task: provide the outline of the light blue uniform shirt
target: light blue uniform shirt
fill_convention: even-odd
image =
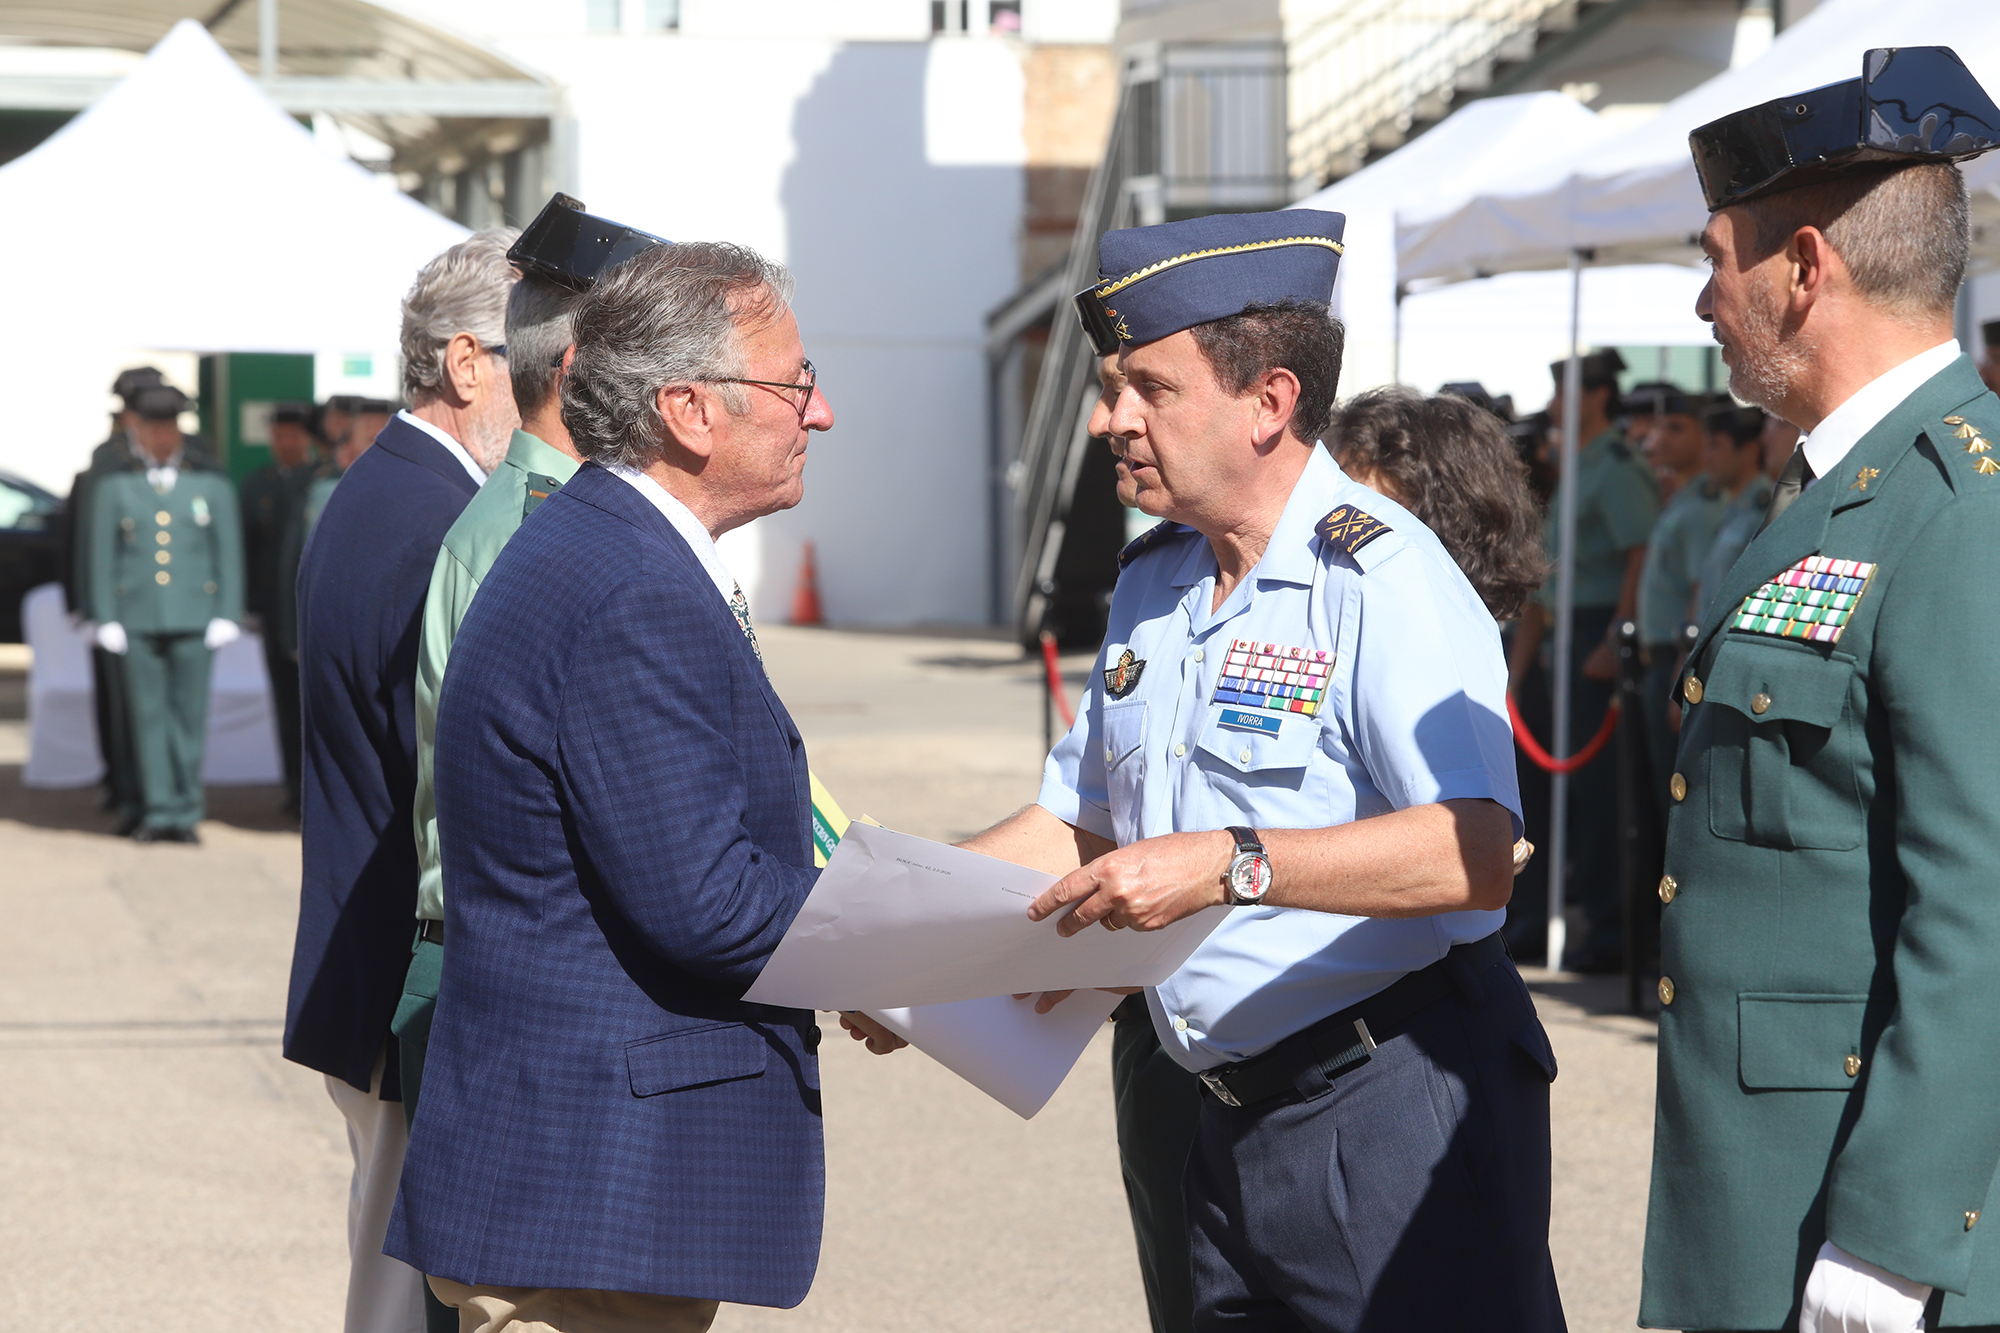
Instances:
[[[1038,802],[1066,821],[1123,845],[1176,831],[1326,827],[1421,804],[1464,798],[1494,799],[1520,819],[1511,730],[1505,712],[1506,666],[1495,621],[1434,535],[1403,508],[1348,478],[1323,448],[1316,447],[1257,568],[1210,614],[1218,566],[1209,543],[1190,529],[1167,528],[1123,571],[1114,594],[1104,648],[1072,731],[1050,752]],[[1247,1058],[1500,927],[1505,913],[1471,911],[1408,919],[1372,919],[1277,907],[1235,908],[1181,969],[1147,996],[1163,1044],[1179,1063],[1196,1070]],[[1216,700],[1225,667],[1246,644],[1256,651],[1268,703]],[[1388,529],[1350,553],[1315,529],[1342,505],[1388,524]],[[1128,649],[1142,666],[1128,692],[1110,699],[1105,676]]]

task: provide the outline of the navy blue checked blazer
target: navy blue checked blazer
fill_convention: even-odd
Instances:
[[[810,1012],[741,1002],[813,886],[807,765],[802,740],[740,629],[685,540],[629,483],[589,464],[524,522],[487,575],[455,641],[441,696],[436,742],[439,831],[447,891],[443,967],[419,1108],[385,1250],[423,1272],[470,1284],[612,1290],[790,1307],[804,1298],[816,1269],[824,1204],[816,1022]]]
[[[304,547],[298,581],[299,658],[304,736],[302,787],[303,875],[284,1040],[285,1057],[366,1090],[402,991],[414,937],[418,866],[412,822],[416,767],[414,684],[421,617],[441,539],[478,488],[462,464],[433,437],[394,417],[336,486]],[[398,1064],[392,1042],[384,1074],[383,1097],[400,1099]]]

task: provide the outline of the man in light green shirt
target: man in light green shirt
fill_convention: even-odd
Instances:
[[[391,1027],[398,1041],[405,1113],[414,1122],[442,955],[443,890],[434,783],[434,745],[439,698],[453,641],[485,575],[526,517],[576,472],[580,462],[560,417],[560,369],[573,340],[572,316],[582,294],[532,274],[513,286],[506,317],[507,356],[522,426],[513,433],[507,455],[446,534],[435,564],[421,628],[415,688],[418,770],[413,814],[420,869],[417,915],[418,932],[404,993]]]

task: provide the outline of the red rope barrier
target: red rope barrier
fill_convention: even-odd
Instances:
[[[1513,694],[1507,695],[1507,705],[1517,743],[1535,765],[1549,773],[1573,773],[1586,766],[1599,755],[1613,735],[1620,707],[1618,699],[1613,697],[1599,730],[1583,748],[1567,759],[1559,760],[1548,753],[1534,737],[1518,709]]]
[[[1075,719],[1074,713],[1067,700],[1059,669],[1056,637],[1050,631],[1042,631],[1040,636],[1046,679],[1047,688],[1061,715],[1065,729],[1073,727]]]

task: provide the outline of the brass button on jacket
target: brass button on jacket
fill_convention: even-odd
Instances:
[[[1846,1074],[1849,1078],[1857,1077],[1862,1067],[1862,1062],[1859,1056],[1854,1054],[1850,1054],[1845,1057],[1843,1066]]]
[[[1687,784],[1685,776],[1677,772],[1671,776],[1669,787],[1672,798],[1676,803],[1685,799],[1687,792]]]
[[[1658,984],[1658,995],[1662,1006],[1669,1006],[1673,1001],[1675,994],[1675,985],[1670,977],[1662,976]]]
[[[1767,712],[1772,703],[1771,696],[1767,693],[1759,691],[1751,700],[1751,711],[1755,714],[1760,716]]]
[[[1703,684],[1697,676],[1690,674],[1684,683],[1683,694],[1686,701],[1691,705],[1696,705],[1701,702],[1703,695]]]
[[[1657,893],[1660,901],[1664,904],[1671,904],[1678,893],[1678,885],[1676,879],[1671,875],[1663,875],[1659,881],[1657,888]]]

